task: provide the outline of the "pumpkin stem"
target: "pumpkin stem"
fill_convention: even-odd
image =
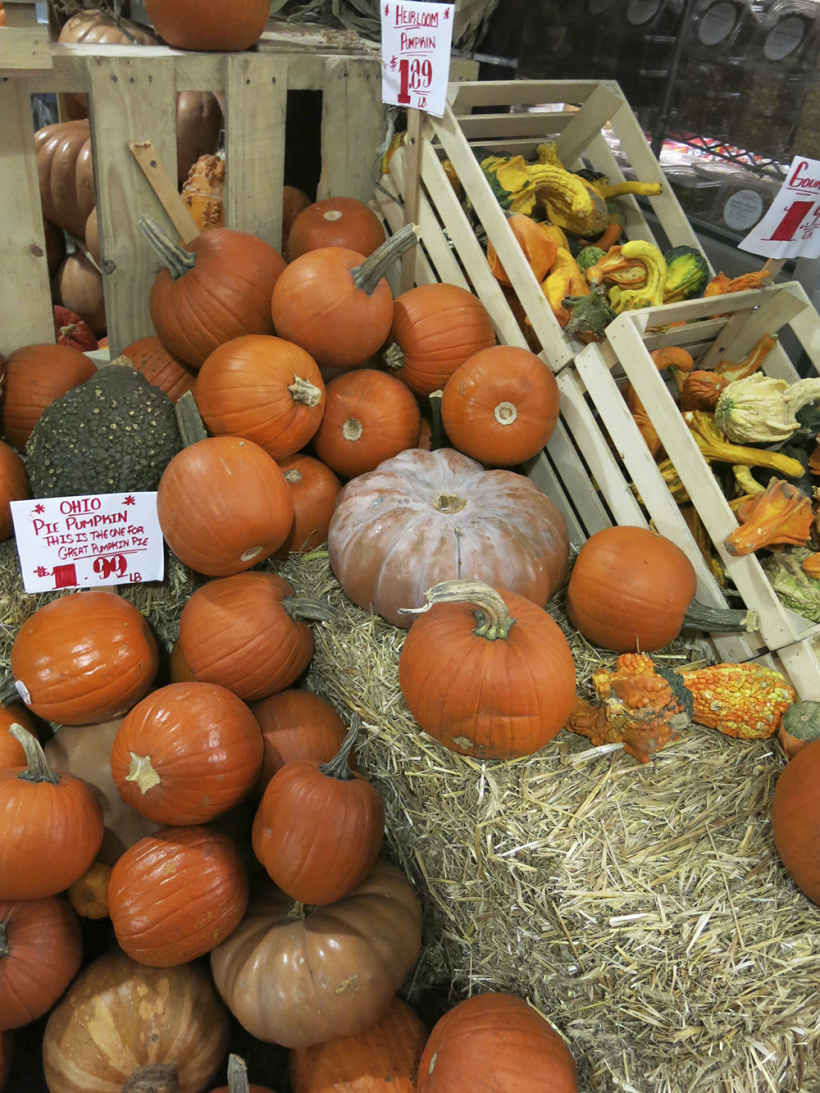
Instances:
[[[179,1093],[180,1086],[177,1068],[175,1064],[154,1064],[139,1067],[135,1070],[122,1086],[121,1093]]]
[[[229,1058],[227,1074],[229,1093],[249,1093],[249,1085],[245,1060],[234,1054],[230,1054]]]
[[[419,614],[427,612],[438,603],[468,603],[477,608],[475,615],[478,624],[474,632],[476,636],[491,640],[506,639],[516,620],[508,614],[507,607],[499,593],[483,582],[472,580],[453,580],[439,583],[428,590],[426,594],[427,604],[423,607],[415,609],[399,608],[399,614]]]
[[[393,342],[382,354],[384,362],[389,368],[396,371],[402,369],[405,354],[402,348],[397,342]]]
[[[329,776],[344,781],[353,779],[354,775],[349,766],[349,757],[358,736],[360,727],[360,717],[355,711],[351,718],[350,726],[339,752],[330,762],[320,765],[320,771]]]
[[[139,756],[130,751],[131,759],[129,771],[125,781],[135,782],[139,787],[143,795],[152,787],[161,783],[161,779],[153,767],[149,756]]]
[[[416,245],[420,237],[420,230],[413,224],[407,224],[381,246],[360,265],[351,271],[355,287],[364,290],[368,295],[372,295],[388,269],[399,257]]]
[[[302,403],[310,407],[315,407],[321,402],[323,393],[321,389],[317,387],[305,379],[295,376],[293,384],[289,385],[288,389],[293,397],[294,401]]]
[[[436,390],[429,395],[431,411],[431,443],[430,448],[431,452],[446,448],[451,446],[444,427],[441,409],[441,403],[443,395],[443,390]]]
[[[743,609],[714,608],[693,600],[686,612],[684,624],[708,632],[754,632],[759,629],[760,625],[759,615],[755,611]]]
[[[207,438],[207,432],[199,412],[192,392],[188,391],[183,394],[175,405],[175,412],[178,426],[185,448]]]
[[[302,474],[297,468],[291,468],[284,473],[285,480],[293,484],[299,483],[302,479]]]
[[[324,622],[337,622],[337,614],[329,605],[308,597],[288,596],[282,601],[282,606],[291,619]]]
[[[346,420],[342,426],[342,434],[345,439],[349,441],[355,441],[361,438],[363,431],[363,426],[359,420],[351,417]]]
[[[185,249],[162,230],[156,222],[150,217],[144,215],[139,218],[139,226],[157,255],[169,269],[173,280],[177,280],[194,267],[196,260],[196,256]]]
[[[17,776],[18,778],[37,783],[47,782],[55,785],[60,783],[59,775],[48,766],[42,747],[33,735],[20,724],[14,723],[9,728],[9,732],[22,746],[25,752],[27,764],[27,769]]]
[[[502,401],[494,408],[494,416],[497,422],[503,426],[511,425],[517,419],[518,413],[515,405],[507,401]]]
[[[6,921],[0,921],[0,959],[9,955],[10,951],[6,933]]]
[[[21,695],[14,679],[6,679],[0,686],[0,705],[6,707],[16,702],[20,701]]]

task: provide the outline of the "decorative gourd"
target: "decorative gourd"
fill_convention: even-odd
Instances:
[[[558,247],[557,243],[542,231],[540,225],[524,214],[515,214],[508,219],[508,224],[539,284],[543,280],[556,258]],[[498,258],[493,244],[489,240],[487,250],[487,258],[493,274],[500,284],[511,287],[511,283],[507,274]]]
[[[291,586],[281,578],[267,573],[253,572],[209,582],[194,593],[184,608],[180,621],[180,643],[182,652],[197,680],[225,687],[244,700],[260,699],[290,686],[310,663],[314,649],[313,635],[303,619],[329,619],[332,613],[316,601],[293,596]]]
[[[427,1029],[412,1009],[396,996],[385,1015],[370,1028],[354,1036],[341,1037],[326,1043],[293,1050],[290,1059],[290,1074],[293,1093],[379,1093],[386,1089],[393,1093],[415,1093],[419,1063],[427,1037]]]
[[[274,774],[264,793],[253,826],[253,851],[274,882],[288,895],[302,903],[320,905],[333,903],[345,897],[363,881],[375,864],[384,835],[384,808],[378,792],[365,778],[351,770],[348,761],[359,730],[359,717],[354,713],[350,729],[340,751],[328,764],[307,760],[291,761]]]
[[[145,9],[158,34],[170,47],[199,51],[214,51],[235,52],[247,49],[258,41],[266,25],[270,9],[269,0],[208,0],[204,4],[201,0],[148,0]]]
[[[82,939],[78,919],[63,898],[51,898],[0,902],[0,1030],[19,1028],[35,1020],[48,1011],[61,996],[79,970],[82,958]]]
[[[160,272],[151,290],[149,304],[151,319],[162,343],[169,352],[197,370],[215,349],[234,338],[249,334],[274,334],[270,313],[270,298],[274,286],[285,267],[284,260],[270,245],[247,233],[224,228],[202,233],[184,248],[164,233],[150,218],[142,216],[140,227],[167,268]]]
[[[419,1067],[418,1093],[450,1093],[455,1089],[479,1088],[490,1093],[577,1093],[577,1071],[573,1057],[563,1040],[547,1021],[523,999],[499,992],[473,996],[448,1012],[435,1026],[427,1042]]]
[[[186,391],[193,391],[197,380],[197,373],[175,357],[165,349],[157,336],[151,336],[139,340],[122,350],[122,354],[131,360],[136,371],[140,372],[150,384],[157,387],[176,403]]]
[[[86,247],[92,259],[100,266],[102,261],[101,256],[99,237],[98,216],[96,206],[90,213],[86,224],[85,231]]]
[[[724,546],[727,553],[733,556],[746,556],[760,549],[780,544],[806,546],[812,531],[814,519],[811,498],[800,489],[784,481],[773,477],[764,491],[755,494],[739,506],[736,514],[741,525],[724,539]]]
[[[262,769],[254,795],[260,797],[273,776],[287,764],[298,761],[309,760],[319,763],[328,763],[338,754],[347,732],[345,724],[338,712],[328,701],[307,690],[286,689],[257,703],[251,708],[261,730],[264,744],[264,755]],[[354,758],[351,752],[350,763],[354,766]]]
[[[45,1076],[50,1093],[119,1093],[130,1079],[130,1093],[169,1093],[176,1087],[180,1093],[199,1093],[208,1087],[224,1056],[229,1038],[229,1018],[205,970],[196,964],[160,969],[141,966],[116,949],[98,958],[81,973],[49,1018],[43,1042]],[[158,1083],[172,1071],[179,1086]],[[158,1084],[136,1084],[154,1075]]]
[[[289,488],[294,508],[294,518],[290,533],[276,554],[276,558],[286,558],[290,552],[306,552],[314,549],[326,541],[329,527],[337,497],[342,487],[339,480],[330,468],[318,460],[301,454],[296,454],[280,460],[279,464]]]
[[[296,345],[277,337],[250,335],[227,342],[212,353],[199,371],[195,396],[198,410],[211,434],[243,437],[256,443],[277,461],[298,451],[306,445],[319,427],[325,410],[325,389],[318,367],[310,355]]]
[[[168,967],[189,962],[210,951],[233,931],[244,915],[248,900],[248,881],[237,847],[228,836],[203,827],[168,827],[142,840],[123,854],[112,870],[108,891],[109,912],[119,946],[135,961],[155,967]]]
[[[446,283],[418,286],[399,296],[394,305],[392,326],[390,333],[394,343],[385,354],[385,360],[407,386],[417,394],[425,395],[442,388],[457,368],[473,355],[496,344],[495,336],[489,315],[480,300],[466,289]]]
[[[537,356],[524,349],[497,345],[477,353],[460,366],[446,384],[441,403],[441,412],[446,433],[455,448],[486,464],[512,466],[521,463],[541,451],[554,431],[559,411],[559,390],[551,370]]]
[[[795,702],[784,714],[778,732],[778,737],[789,760],[793,759],[804,747],[820,737],[820,703],[813,701]]]
[[[173,683],[152,693],[138,704],[123,720],[111,750],[111,767],[113,779],[124,801],[149,819],[163,824],[193,825],[206,823],[237,805],[254,788],[260,773],[264,748],[259,726],[250,710],[230,691],[210,683]]]
[[[49,276],[53,277],[65,256],[66,244],[64,232],[46,218],[44,224],[47,263]]]
[[[429,452],[413,448],[386,462],[377,470],[348,483],[339,497],[327,540],[331,565],[349,599],[368,610],[372,609],[396,626],[409,627],[410,618],[398,609],[423,606],[427,589],[445,579],[480,579],[493,586],[506,587],[542,606],[565,583],[570,545],[565,520],[555,505],[526,478],[508,471],[484,471],[479,464],[450,449]]]
[[[388,336],[393,318],[393,299],[384,275],[396,260],[418,242],[414,225],[407,225],[367,258],[357,252],[337,247],[327,247],[305,253],[290,264],[277,282],[272,295],[271,310],[276,331],[280,336],[304,348],[320,366],[345,368],[357,365],[378,351]]]
[[[181,195],[200,231],[210,230],[224,227],[224,197],[226,166],[223,155],[210,154],[201,156],[191,167],[182,188]]]
[[[56,123],[42,128],[34,135],[40,192],[44,217],[60,228],[83,240],[87,219],[96,204],[89,123],[86,119]]]
[[[97,920],[108,917],[108,889],[112,868],[100,861],[95,861],[87,872],[67,890],[68,901],[79,917]]]
[[[342,374],[327,386],[325,413],[314,439],[314,448],[321,461],[342,477],[351,478],[375,469],[382,462],[415,445],[420,432],[421,416],[415,398],[403,384],[383,372],[366,369]]]
[[[123,713],[143,697],[153,681],[159,664],[156,643],[144,618],[136,608],[118,595],[107,591],[83,591],[55,600],[38,609],[21,627],[12,647],[11,668],[18,691],[27,706],[44,719],[70,725],[78,725],[109,720]]]
[[[54,289],[57,299],[62,305],[80,316],[94,332],[95,336],[100,337],[106,333],[106,320],[104,294],[102,276],[85,254],[78,250],[64,260],[54,279]]]
[[[25,751],[19,741],[8,731],[12,724],[21,725],[36,738],[37,734],[32,717],[22,706],[15,704],[7,707],[0,706],[0,769],[12,767],[25,767],[27,762]]]
[[[385,242],[385,234],[381,223],[373,211],[365,204],[352,198],[336,197],[319,201],[300,212],[294,221],[288,238],[287,257],[291,262],[305,253],[321,248],[334,247],[346,249],[368,257]]]
[[[26,769],[8,768],[0,771],[0,900],[33,900],[55,895],[65,890],[85,873],[99,851],[103,834],[102,812],[90,787],[72,775],[58,774],[49,768],[39,744],[33,736],[16,724],[9,730],[24,747],[27,759]]]
[[[427,594],[427,607],[414,610],[418,617],[404,642],[399,667],[399,683],[409,709],[422,728],[450,750],[484,759],[509,759],[535,753],[558,733],[569,717],[575,701],[576,683],[574,662],[566,638],[546,611],[514,593],[493,589],[477,581],[447,581],[432,587]]]
[[[683,673],[683,683],[693,696],[692,719],[695,723],[715,728],[729,736],[744,739],[760,739],[772,736],[777,732],[782,718],[795,701],[795,691],[781,673],[764,665],[723,663]]]
[[[261,889],[249,906],[246,917],[230,937],[211,953],[211,966],[217,989],[243,1027],[257,1038],[296,1049],[363,1032],[385,1015],[397,990],[416,961],[421,949],[422,912],[413,888],[400,871],[380,860],[358,889],[335,904],[306,911],[271,884]]]
[[[812,741],[795,755],[780,774],[772,803],[772,832],[777,850],[787,871],[798,886],[810,900],[820,906],[820,864],[817,851],[820,840],[820,741]]]
[[[201,157],[216,153],[219,141],[219,134],[224,124],[222,111],[216,98],[211,92],[195,91],[184,91],[177,94],[176,101],[177,163],[178,182],[181,186],[189,176],[189,173]]]
[[[10,507],[10,502],[26,499],[31,496],[29,483],[25,465],[19,455],[7,444],[0,442],[0,540],[8,539],[13,533],[13,522]]]
[[[95,351],[99,348],[97,340],[87,323],[68,309],[59,305],[54,305],[55,331],[58,344],[70,346],[82,352]]]
[[[23,449],[36,423],[47,406],[71,389],[85,382],[95,374],[95,365],[78,350],[67,346],[45,345],[32,345],[13,352],[6,360],[3,369],[4,381],[3,385],[2,422],[5,439],[16,448]]]

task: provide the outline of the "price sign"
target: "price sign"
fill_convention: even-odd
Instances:
[[[738,246],[743,250],[772,259],[781,259],[801,257],[820,258],[820,161],[796,156],[778,195],[766,214]]]
[[[161,580],[164,573],[164,547],[157,514],[157,492],[136,492],[132,494],[107,494],[26,500],[10,503],[24,586],[27,593]]]
[[[418,2],[414,0],[382,0],[381,13],[382,43],[382,100],[386,103],[423,110],[438,117],[443,117],[449,76],[450,55],[455,5]]]

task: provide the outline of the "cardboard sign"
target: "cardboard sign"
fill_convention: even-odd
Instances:
[[[781,259],[801,257],[812,258],[820,257],[820,161],[796,156],[777,197],[765,215],[738,246],[742,250],[768,258]]]
[[[382,51],[382,102],[423,110],[438,117],[443,117],[449,76],[450,56],[455,5],[427,3],[414,0],[382,0],[381,11]]]
[[[29,593],[160,580],[164,574],[164,546],[158,519],[156,492],[138,492],[131,494],[105,494],[74,497],[35,499],[10,503],[25,592]]]

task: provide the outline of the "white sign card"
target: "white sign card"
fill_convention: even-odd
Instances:
[[[424,3],[417,0],[381,0],[382,57],[382,99],[385,103],[423,110],[437,117],[443,117],[448,83],[455,4]]]
[[[164,574],[164,545],[157,514],[157,492],[136,492],[25,500],[10,503],[25,592],[30,593],[161,580]]]
[[[742,250],[772,259],[800,258],[820,258],[820,161],[796,156],[776,198],[765,215],[737,247]]]

